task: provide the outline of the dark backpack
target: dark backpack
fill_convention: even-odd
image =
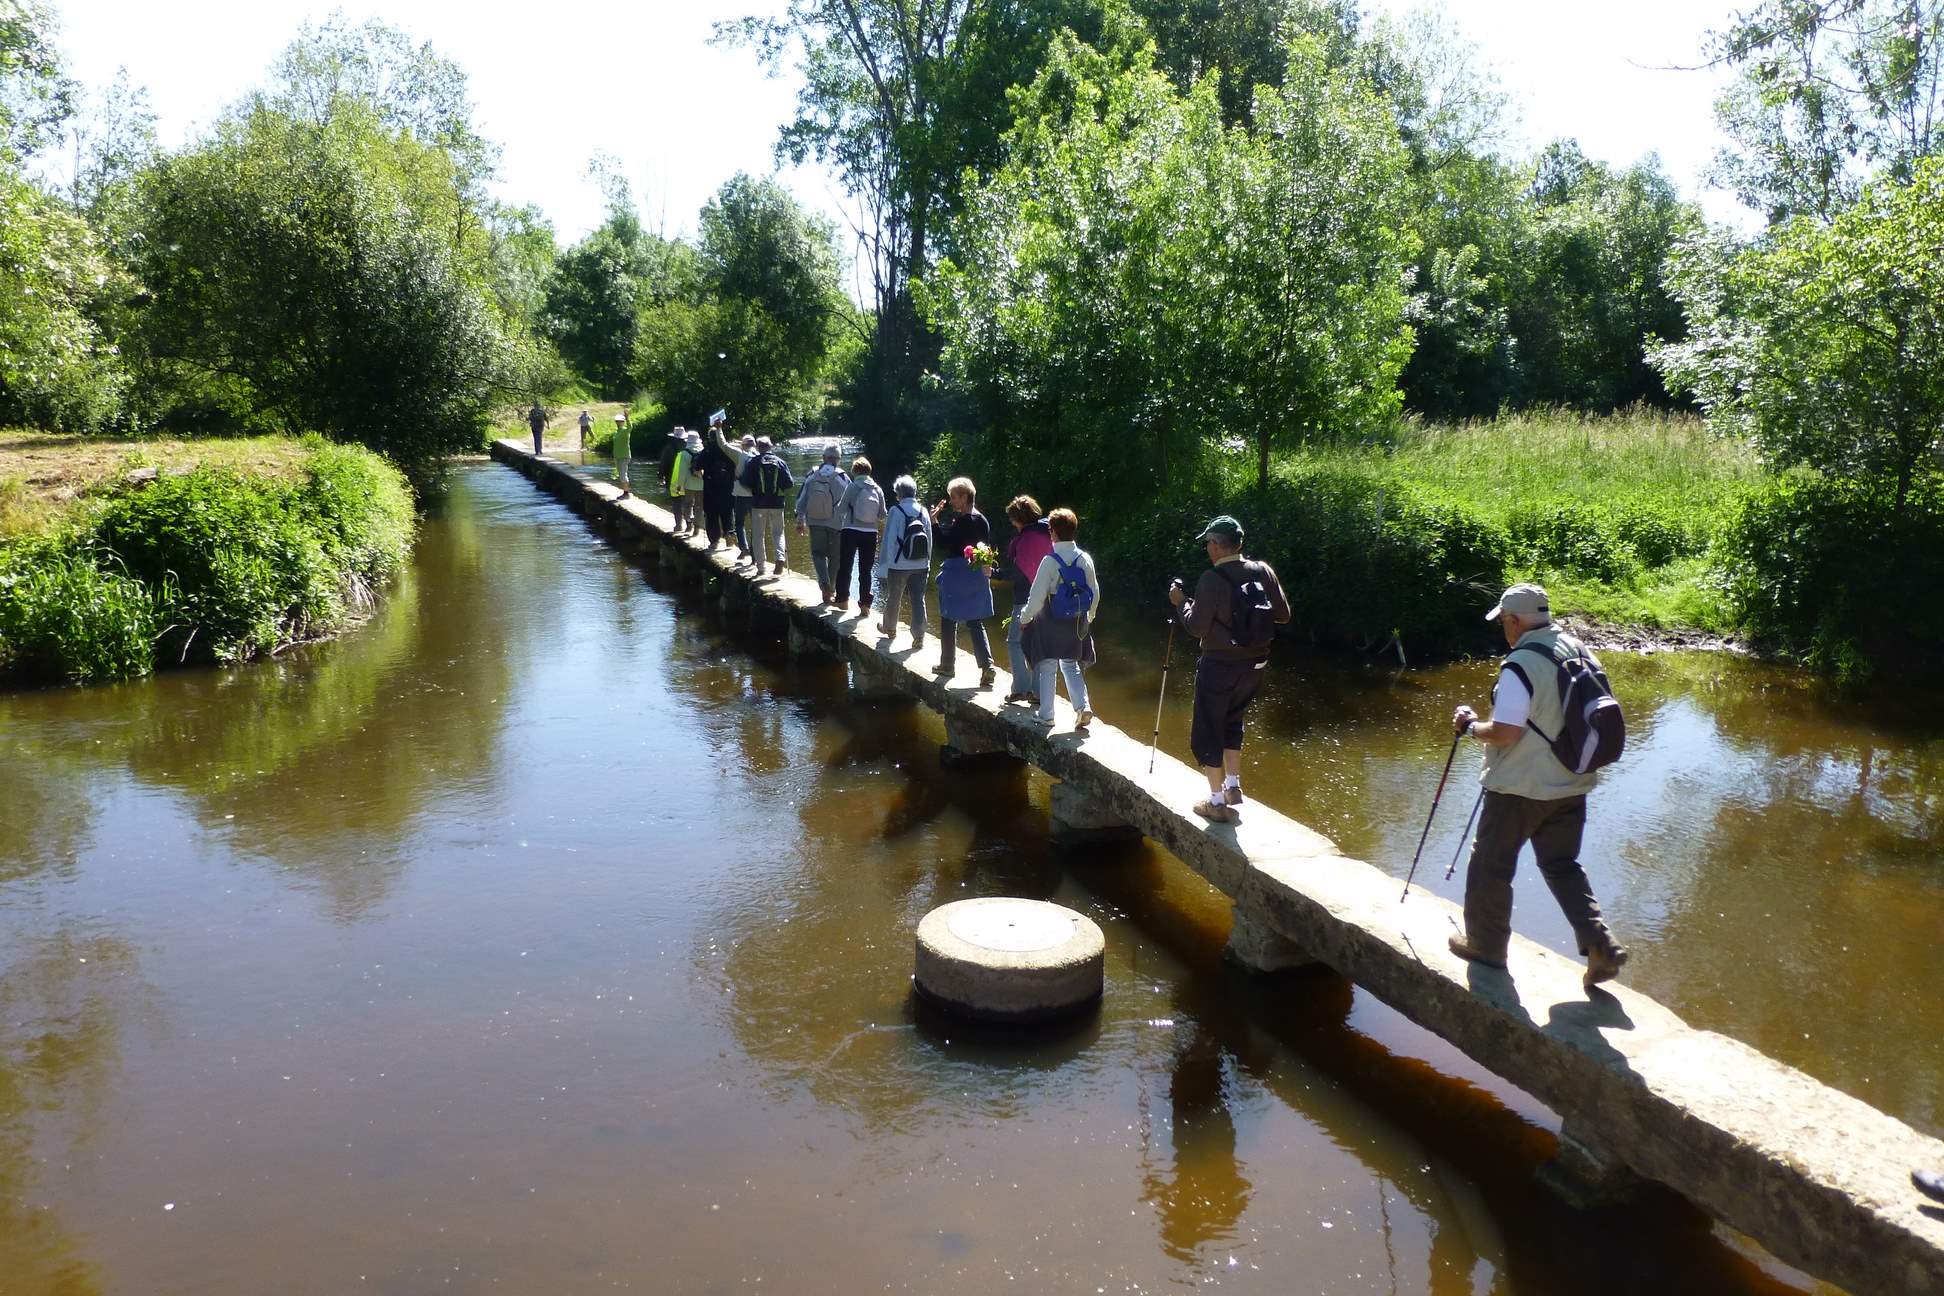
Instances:
[[[1528,719],[1528,725],[1547,743],[1555,757],[1572,774],[1587,774],[1616,762],[1624,751],[1626,733],[1623,709],[1612,695],[1608,678],[1595,659],[1586,654],[1583,646],[1573,643],[1569,657],[1552,656],[1565,721],[1558,735],[1548,736]]]
[[[1238,581],[1226,576],[1232,585],[1229,627],[1231,640],[1235,646],[1255,649],[1266,648],[1272,643],[1275,631],[1274,605],[1259,565],[1245,559],[1233,565],[1243,571],[1243,579]]]
[[[705,484],[719,490],[731,486],[735,477],[735,464],[726,452],[712,445],[700,456]]]
[[[1057,620],[1070,620],[1078,618],[1090,610],[1094,601],[1094,592],[1086,579],[1084,571],[1077,562],[1067,563],[1056,554],[1051,554],[1050,559],[1057,564],[1057,574],[1047,607],[1048,615]]]
[[[925,530],[921,512],[905,510],[902,502],[892,511],[904,519],[897,541],[898,554],[902,559],[930,561],[930,536]]]

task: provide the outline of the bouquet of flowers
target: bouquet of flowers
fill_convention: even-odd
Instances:
[[[963,556],[975,569],[990,572],[997,567],[1000,555],[988,544],[982,542],[975,545],[964,546]]]

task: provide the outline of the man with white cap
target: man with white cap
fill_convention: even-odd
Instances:
[[[1616,976],[1629,955],[1610,934],[1579,858],[1588,798],[1598,775],[1573,771],[1555,755],[1551,737],[1566,729],[1559,664],[1579,656],[1598,672],[1599,662],[1577,639],[1552,625],[1547,591],[1534,584],[1518,584],[1508,589],[1486,617],[1499,622],[1508,647],[1494,690],[1492,719],[1481,722],[1469,706],[1457,706],[1452,720],[1458,732],[1468,733],[1486,747],[1481,811],[1465,880],[1465,933],[1448,938],[1453,953],[1490,966],[1504,967],[1511,933],[1512,884],[1520,849],[1530,841],[1542,875],[1572,928],[1587,965],[1584,981],[1588,987]]]

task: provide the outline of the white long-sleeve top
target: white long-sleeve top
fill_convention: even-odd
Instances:
[[[1081,631],[1084,636],[1087,627],[1098,614],[1102,595],[1091,555],[1080,549],[1075,541],[1055,540],[1052,555],[1068,564],[1077,564],[1093,594],[1093,602]],[[1022,627],[1034,620],[1045,610],[1060,573],[1060,565],[1050,559],[1041,562],[1035,576],[1025,605],[1019,615]]]

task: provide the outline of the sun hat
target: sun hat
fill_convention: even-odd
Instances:
[[[1543,621],[1550,621],[1549,598],[1544,588],[1535,584],[1520,583],[1505,590],[1498,603],[1485,616],[1486,621],[1496,621],[1506,612],[1528,618],[1535,617]]]

